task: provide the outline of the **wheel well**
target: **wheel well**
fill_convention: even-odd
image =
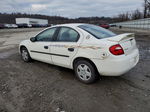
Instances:
[[[98,73],[97,67],[96,66],[90,59],[82,57],[77,57],[79,58],[74,59],[73,64],[73,69],[74,67],[76,62],[80,60],[85,60],[91,63],[94,67],[97,73]]]
[[[20,48],[20,54],[21,52],[22,47],[23,48],[27,48],[23,45],[21,45]]]

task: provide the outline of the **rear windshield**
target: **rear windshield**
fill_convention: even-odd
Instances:
[[[79,25],[78,27],[86,31],[94,36],[99,39],[101,39],[111,37],[116,35],[116,34],[110,31],[95,25],[86,24],[84,25]]]

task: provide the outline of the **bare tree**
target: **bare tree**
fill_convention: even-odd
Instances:
[[[146,16],[150,17],[150,0],[147,0],[148,6],[148,15]]]
[[[131,15],[132,20],[141,19],[143,18],[143,14],[138,10],[140,9],[136,9]]]
[[[150,0],[144,0],[144,18],[150,17]]]

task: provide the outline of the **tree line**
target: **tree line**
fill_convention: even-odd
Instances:
[[[47,19],[49,24],[56,24],[71,23],[89,23],[93,24],[106,23],[110,23],[112,22],[112,18],[108,17],[83,17],[72,19],[66,17],[56,16],[50,16],[38,14],[29,14],[23,13],[25,14],[19,13],[10,13],[12,14],[4,13],[0,13],[0,23],[1,23],[15,24],[15,18],[34,18],[43,19]]]
[[[122,13],[114,17],[113,16],[113,21],[116,22],[121,22],[126,21],[139,19],[150,18],[150,0],[143,0],[143,11],[141,11],[138,9],[134,10],[136,11]]]
[[[56,16],[50,16],[38,14],[29,14],[23,13],[25,14],[19,13],[10,13],[12,14],[4,13],[0,13],[0,23],[16,24],[15,23],[15,18],[34,18],[43,19],[47,19],[49,24],[55,24],[72,23],[89,23],[93,24],[108,23],[121,22],[131,20],[141,19],[146,18],[150,18],[150,0],[143,0],[143,11],[141,11],[138,9],[134,10],[136,11],[122,13],[116,16],[112,17],[82,17],[71,19],[66,17]]]

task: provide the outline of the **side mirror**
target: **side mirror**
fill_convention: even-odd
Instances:
[[[31,37],[30,40],[31,42],[35,42],[36,40],[36,38],[35,37]]]

